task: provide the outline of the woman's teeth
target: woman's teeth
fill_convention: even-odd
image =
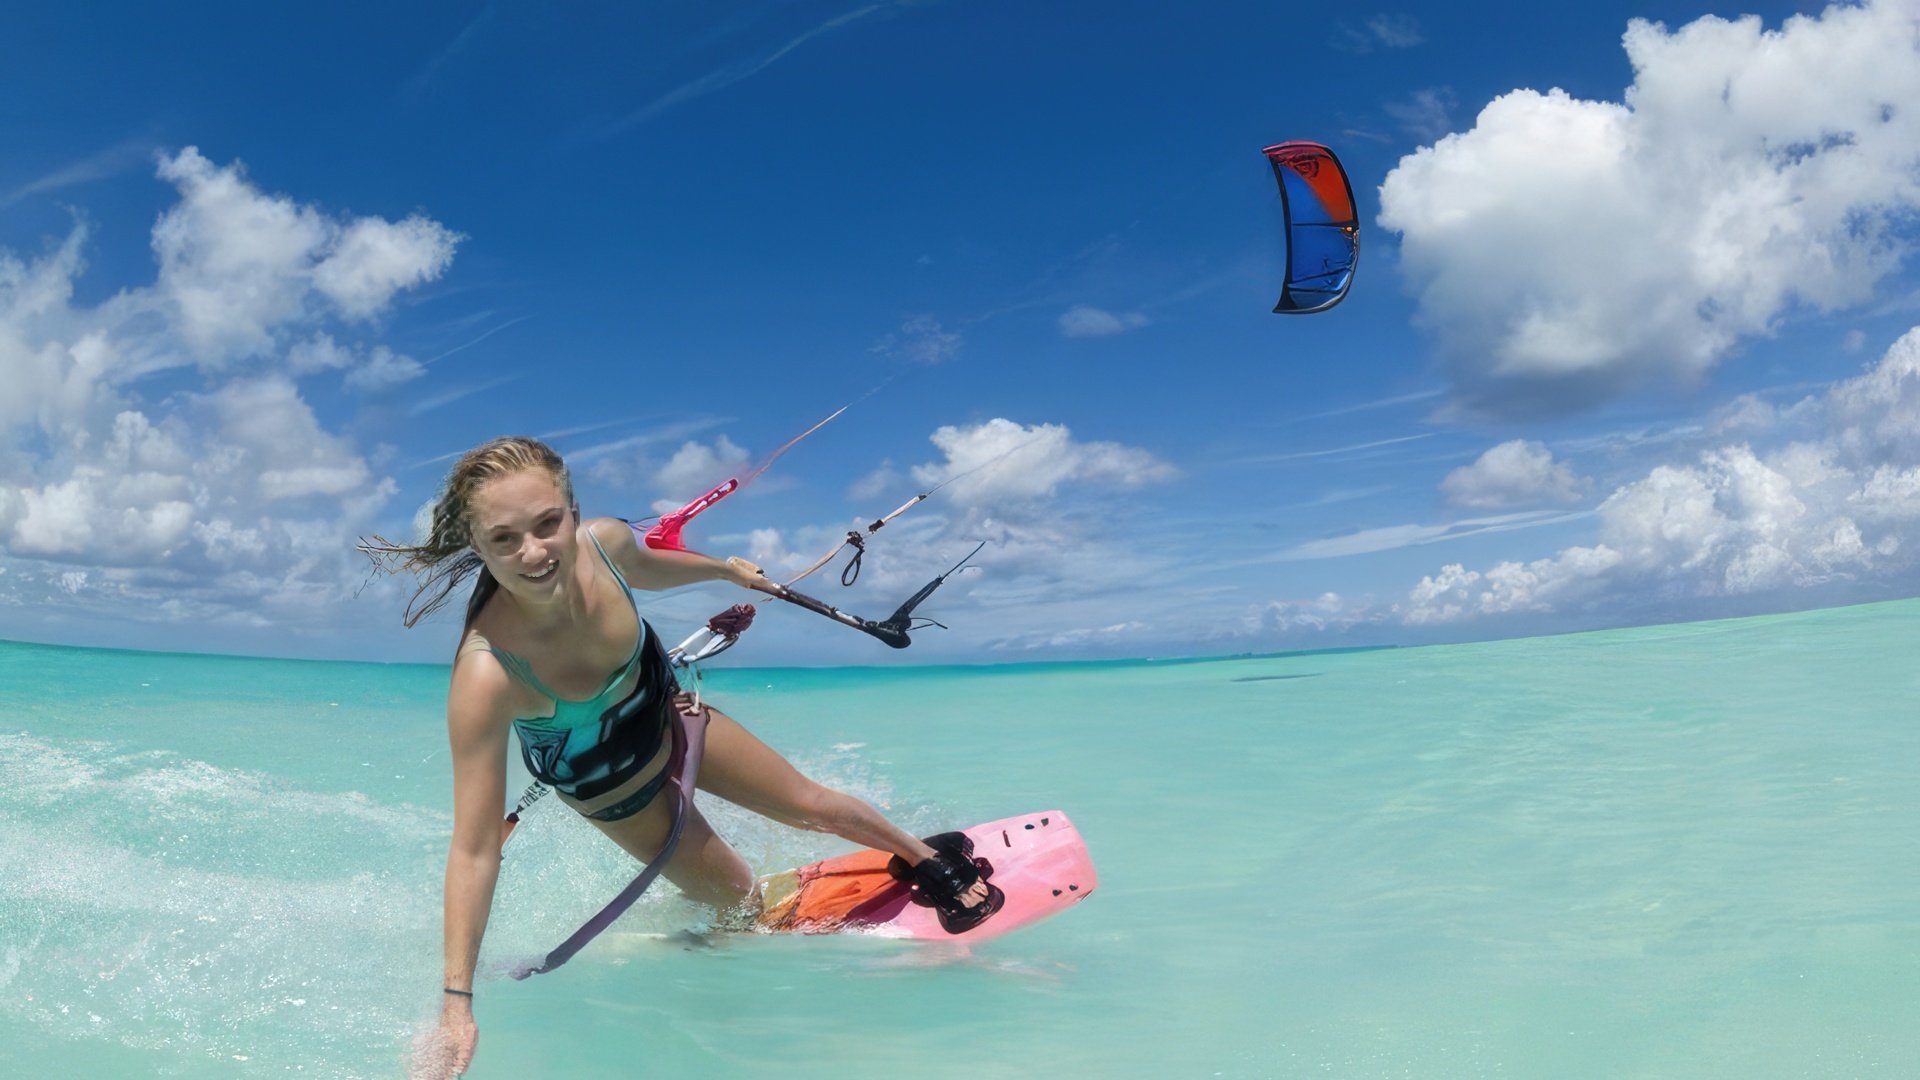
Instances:
[[[557,561],[549,561],[541,570],[535,573],[521,575],[529,580],[541,580],[550,575],[557,566]]]

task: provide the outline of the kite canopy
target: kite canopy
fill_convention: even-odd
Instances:
[[[1307,314],[1326,310],[1341,302],[1352,283],[1359,251],[1359,225],[1352,190],[1345,171],[1329,147],[1309,141],[1289,141],[1264,148],[1279,186],[1285,223],[1286,273],[1276,313]]]

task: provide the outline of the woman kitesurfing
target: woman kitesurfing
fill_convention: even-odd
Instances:
[[[423,578],[404,616],[408,626],[444,605],[464,578],[474,577],[446,700],[453,773],[454,820],[444,887],[444,1001],[438,1034],[439,1068],[465,1070],[479,1038],[471,1007],[475,967],[500,867],[509,731],[518,734],[527,769],[622,849],[650,865],[616,903],[526,975],[558,966],[661,873],[691,898],[724,913],[755,914],[754,873],[691,803],[692,785],[788,826],[830,833],[895,855],[898,871],[950,933],[964,933],[996,913],[1005,897],[984,877],[959,833],[919,840],[895,826],[866,802],[808,779],[731,717],[681,693],[666,651],[635,605],[630,589],[659,590],[706,581],[728,581],[850,621],[847,617],[771,582],[747,560],[713,558],[658,542],[619,517],[580,518],[567,468],[558,453],[536,439],[496,438],[466,452],[452,468],[433,511],[429,536],[417,545],[397,545],[375,538],[363,547],[372,554],[397,558]]]

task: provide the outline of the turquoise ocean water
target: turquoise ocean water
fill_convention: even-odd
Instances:
[[[646,898],[614,932],[555,975],[478,984],[479,1077],[1606,1077],[1920,1077],[1920,601],[1769,617],[1457,646],[1225,660],[886,670],[718,670],[706,693],[815,776],[863,795],[920,832],[1041,808],[1067,810],[1088,838],[1103,878],[1096,896],[1054,921],[968,952],[859,938],[677,937],[701,916],[668,887]],[[439,1008],[439,884],[449,819],[441,669],[102,651],[0,643],[0,1076],[385,1077],[405,1075],[410,1042]],[[482,965],[502,966],[553,946],[633,872],[625,857],[549,799],[510,848]],[[834,838],[786,831],[710,800],[705,804],[754,865],[769,871],[845,850]]]

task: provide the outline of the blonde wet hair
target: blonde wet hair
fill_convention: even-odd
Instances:
[[[407,606],[402,622],[409,628],[444,606],[459,583],[477,571],[479,576],[467,607],[468,623],[499,586],[473,548],[471,505],[473,494],[486,482],[530,470],[542,470],[554,480],[570,509],[575,503],[569,471],[559,454],[542,441],[522,435],[494,439],[466,451],[450,470],[434,509],[426,538],[417,544],[395,544],[377,535],[363,539],[358,547],[384,569],[407,571],[421,576],[421,583]]]

